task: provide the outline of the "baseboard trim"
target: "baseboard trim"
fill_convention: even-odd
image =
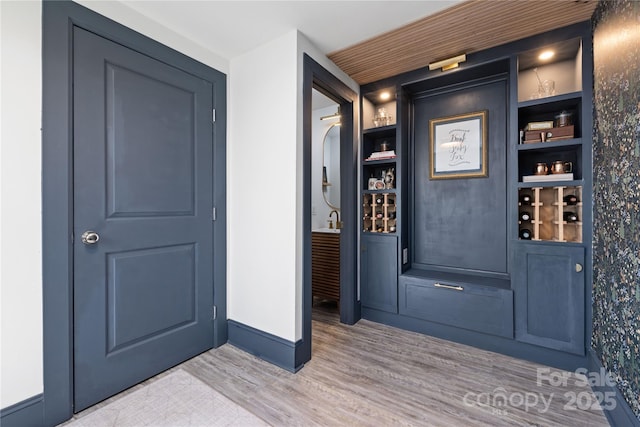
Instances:
[[[0,426],[5,427],[43,426],[43,397],[42,393],[0,410]]]
[[[302,339],[295,343],[232,320],[228,320],[228,343],[288,371],[295,373],[304,366],[304,363],[298,355],[302,345]]]
[[[603,396],[614,396],[615,404],[612,408],[603,410],[609,422],[613,426],[619,426],[640,427],[640,420],[633,412],[620,391],[617,386],[606,385],[592,386],[593,392],[603,393]],[[589,369],[590,372],[600,372],[605,369],[594,351],[591,348],[588,355]]]

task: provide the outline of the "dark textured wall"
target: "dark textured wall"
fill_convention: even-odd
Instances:
[[[603,364],[617,382],[618,387],[636,415],[640,420],[640,30],[640,2],[632,0],[616,0],[600,2],[594,14],[594,214],[594,269],[592,346]]]

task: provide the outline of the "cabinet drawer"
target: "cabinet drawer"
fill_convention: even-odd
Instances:
[[[399,284],[399,310],[401,314],[435,322],[504,337],[513,338],[513,294],[511,290],[459,283],[446,282],[425,278],[401,277]]]

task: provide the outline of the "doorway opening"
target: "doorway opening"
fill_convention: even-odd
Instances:
[[[312,295],[313,319],[317,320],[320,313],[325,317],[339,317],[340,301],[340,240],[343,222],[340,217],[340,192],[341,188],[340,171],[340,141],[341,114],[340,105],[335,101],[314,88],[312,99],[311,183],[312,187],[311,227],[312,231],[312,259],[311,263],[312,275]]]
[[[360,318],[360,306],[357,296],[357,187],[357,137],[354,124],[358,119],[356,107],[357,94],[331,73],[307,55],[304,56],[303,103],[303,133],[304,137],[303,156],[304,167],[303,222],[303,267],[302,317],[303,323],[301,356],[306,360],[311,359],[311,335],[313,300],[312,279],[312,230],[325,229],[335,232],[339,220],[338,254],[334,252],[333,256],[339,258],[339,304],[335,304],[334,310],[336,318],[339,311],[340,323],[355,324]],[[339,112],[340,126],[327,126],[335,129],[339,135],[338,153],[334,153],[340,159],[335,165],[325,164],[321,152],[314,157],[313,120],[316,114],[320,117],[320,111],[314,112],[314,91],[316,95],[316,107],[322,98],[329,110],[322,110],[322,116],[332,116]],[[314,179],[314,159],[319,161]],[[330,180],[338,178],[339,182],[334,185]],[[326,132],[320,131],[323,143]],[[326,120],[333,125],[338,119]],[[322,193],[326,187],[332,187],[329,191]],[[323,167],[326,167],[326,181],[323,172]],[[330,215],[333,228],[329,228]],[[329,140],[337,137],[329,135]],[[317,197],[312,197],[315,190]],[[329,303],[330,298],[323,298]]]

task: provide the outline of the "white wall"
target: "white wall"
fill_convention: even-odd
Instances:
[[[1,94],[0,121],[0,303],[1,316],[0,351],[0,409],[43,392],[42,316],[41,221],[41,143],[40,132],[41,110],[41,2],[0,1],[0,71],[0,90]]]
[[[111,0],[106,1],[94,0],[72,0],[77,3],[111,19],[142,34],[203,63],[223,73],[228,74],[229,70],[229,61],[213,52],[209,49],[156,22],[135,10],[117,1]],[[221,41],[212,41],[217,45]]]
[[[296,32],[292,31],[241,56],[231,60],[230,71],[228,166],[228,219],[230,232],[228,238],[228,318],[292,341],[296,339],[295,315],[296,211],[296,182],[298,178],[296,104]]]
[[[322,54],[301,34],[295,30],[231,61],[228,160],[228,213],[230,233],[228,239],[228,315],[231,319],[291,341],[301,339],[302,323],[302,191],[302,137],[303,131],[302,120],[303,54],[307,53],[357,92],[358,85]]]

